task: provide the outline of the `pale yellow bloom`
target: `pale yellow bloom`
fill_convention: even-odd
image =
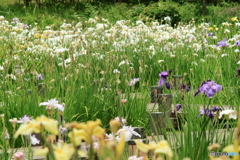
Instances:
[[[158,142],[156,147],[154,151],[155,154],[161,154],[161,153],[166,155],[171,158],[173,157],[173,153],[172,148],[171,150],[169,143],[165,140],[161,140],[163,141]]]
[[[38,122],[42,125],[43,125],[46,130],[51,133],[57,135],[58,133],[58,128],[57,121],[53,119],[47,118],[47,117],[42,115],[41,117],[37,117],[36,120]]]
[[[45,35],[41,35],[42,40],[43,39],[47,39],[49,37]]]
[[[227,146],[223,149],[223,152],[235,152],[235,148],[233,144],[231,144]],[[240,145],[238,148],[238,153],[240,150]]]
[[[234,144],[231,144],[225,147],[222,152],[232,152],[239,153],[240,149],[240,146],[238,145],[238,141],[236,138],[234,141]],[[233,160],[239,160],[239,155],[235,156],[233,156]],[[226,160],[228,157],[225,157]],[[223,160],[222,158],[221,160]]]
[[[27,123],[21,124],[21,125],[16,132],[14,136],[14,138],[17,138],[20,134],[23,135],[30,135],[32,133],[40,133],[41,129],[40,124],[34,120],[30,121],[30,122],[26,124]]]
[[[26,124],[22,124],[16,132],[14,136],[16,139],[20,134],[23,135],[30,135],[32,133],[40,133],[42,125],[48,132],[49,132],[56,135],[58,134],[58,130],[57,121],[53,119],[48,118],[42,115],[41,117],[37,117],[36,120],[33,120]]]
[[[54,149],[54,153],[56,160],[70,160],[73,154],[74,154],[74,150],[73,146],[66,144],[62,144],[58,143],[57,145],[53,147]]]
[[[154,141],[150,141],[148,145],[154,150],[157,146],[157,143]]]
[[[150,152],[148,151],[152,149],[151,145],[145,144],[142,142],[138,140],[135,140],[136,145],[138,150],[139,150],[145,153],[146,153]]]
[[[70,160],[72,156],[74,153],[74,147],[71,145],[70,145],[63,143],[58,143],[57,145],[53,145],[53,152],[56,160]],[[49,149],[46,147],[38,150],[36,150],[34,151],[34,155],[37,156],[44,156],[44,157],[49,153]],[[86,156],[86,153],[85,153],[81,151],[77,153],[82,156]]]
[[[238,17],[234,17],[230,19],[232,20],[230,21],[237,22],[238,22]]]
[[[101,122],[99,119],[95,121],[89,121],[85,123],[80,123],[78,127],[80,129],[89,129],[89,133],[93,131],[95,127],[99,126],[101,123]]]
[[[110,122],[110,128],[113,134],[115,134],[118,130],[121,124],[120,123],[120,122],[114,119],[111,119]]]
[[[48,147],[46,147],[41,149],[35,150],[34,151],[34,156],[44,156],[44,157],[48,154],[49,150]]]
[[[80,130],[75,128],[67,135],[69,136],[71,141],[74,145],[75,146],[79,146],[81,144],[82,140],[86,140],[85,141],[90,138],[91,138],[90,135],[88,135],[84,130]]]
[[[97,121],[89,121],[85,123],[78,123],[74,122],[66,125],[69,126],[70,128],[74,128],[76,129],[72,129],[74,130],[67,135],[71,138],[72,143],[73,141],[75,145],[76,145],[80,144],[79,140],[82,139],[83,139],[88,143],[92,143],[92,136],[99,137],[101,137],[105,135],[105,131],[102,127],[98,126],[102,123],[101,122],[100,120],[95,120]],[[80,137],[75,137],[78,136]]]
[[[78,154],[80,157],[87,157],[87,154],[84,152],[80,150],[79,149]]]
[[[220,144],[216,143],[214,143],[208,146],[208,150],[211,151],[215,150],[216,148],[220,148],[221,147]]]
[[[136,140],[135,142],[137,146],[137,150],[138,149],[141,151],[145,153],[150,152],[148,151],[153,150],[155,154],[164,154],[168,156],[170,158],[174,157],[173,156],[173,152],[171,148],[170,147],[169,143],[165,140],[163,140],[157,143],[153,142],[153,141],[148,144],[145,144],[141,142]]]
[[[41,36],[41,34],[37,33],[33,36],[36,38],[40,38]]]
[[[209,27],[208,30],[209,31],[213,30],[213,28],[211,27]]]
[[[226,156],[214,157],[213,158],[211,155],[210,160],[232,160],[228,157],[230,156]]]
[[[124,150],[125,142],[125,135],[124,133],[121,137],[121,138],[116,148],[116,160],[121,160],[122,155]]]

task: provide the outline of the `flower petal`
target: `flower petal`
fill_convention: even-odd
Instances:
[[[59,110],[63,112],[64,110],[64,106],[61,104],[54,104],[53,107],[54,105],[55,109],[57,108]]]
[[[159,86],[161,86],[166,82],[166,78],[163,77],[163,79],[162,77],[158,83]]]
[[[34,155],[37,156],[46,156],[49,151],[50,150],[46,147],[41,149],[35,150],[34,151]]]
[[[39,104],[39,106],[46,105],[50,105],[50,103],[48,102],[43,102]]]

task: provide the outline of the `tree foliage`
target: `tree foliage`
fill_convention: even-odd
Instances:
[[[33,2],[38,4],[43,3],[103,3],[107,4],[118,3],[137,4],[149,4],[153,2],[164,2],[169,0],[23,0],[22,0],[26,6]],[[206,4],[211,4],[218,5],[222,3],[222,2],[231,3],[240,3],[240,1],[238,0],[206,0]],[[170,0],[171,1],[176,2],[180,4],[187,3],[191,3],[202,4],[202,1],[204,0]]]

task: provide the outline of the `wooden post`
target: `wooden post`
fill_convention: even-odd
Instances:
[[[183,80],[183,76],[181,75],[173,75],[172,78],[173,88],[175,89],[179,89],[180,85],[181,85]]]
[[[162,130],[165,129],[165,125],[163,124],[165,124],[164,119],[166,118],[163,112],[154,112],[150,113],[150,126],[151,132],[155,134],[155,135],[159,135],[162,134]]]
[[[170,116],[172,108],[172,95],[170,94],[159,94],[158,97],[159,95],[158,108],[159,112],[165,112],[163,113],[167,115]]]
[[[151,96],[150,94],[151,98],[151,103],[158,103],[158,99],[159,99],[158,95],[163,93],[163,87],[161,86],[151,86]]]
[[[130,152],[131,156],[138,154],[136,155],[140,156],[143,156],[144,154],[144,153],[138,150],[136,146],[136,143],[134,141],[134,139],[132,139],[128,141],[128,145]],[[145,139],[135,139],[135,140],[139,140],[146,144],[147,142],[147,140]]]
[[[173,124],[173,128],[177,130],[180,130],[181,128],[181,113],[178,113],[175,112],[171,113],[169,120],[171,124],[172,123]]]
[[[44,83],[38,83],[38,94],[44,96],[46,93],[46,89]]]
[[[31,95],[33,91],[30,89],[27,90],[27,95]]]

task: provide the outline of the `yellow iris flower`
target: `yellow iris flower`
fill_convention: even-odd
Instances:
[[[145,144],[142,142],[138,140],[133,141],[136,143],[137,149],[143,152],[144,153],[148,153],[150,149],[151,150],[152,149],[151,145],[147,144]]]
[[[122,155],[124,150],[125,144],[125,135],[124,133],[121,137],[121,138],[116,148],[116,160],[121,160]]]
[[[74,153],[74,147],[72,145],[62,144],[59,143],[59,144],[53,147],[54,149],[54,153],[56,160],[70,160],[72,156]]]
[[[78,145],[81,143],[81,140],[85,140],[88,143],[92,143],[92,136],[98,137],[102,137],[104,135],[105,131],[102,127],[98,126],[102,123],[101,122],[100,120],[95,120],[97,121],[89,121],[85,123],[78,123],[74,122],[73,124],[67,124],[67,126],[71,126],[72,127],[74,126],[73,130],[68,134],[68,135],[73,143],[73,144]]]
[[[45,117],[47,116],[42,115],[41,117],[37,117],[36,120],[38,122],[42,125],[43,125],[44,129],[45,129],[49,132],[55,135],[57,135],[59,131],[58,128],[58,124],[57,126],[58,122],[56,120]]]
[[[36,150],[35,149],[33,154],[36,156],[42,156],[46,157],[46,155],[47,155],[49,151],[48,147],[46,147]]]
[[[36,38],[40,38],[41,36],[41,34],[39,33],[37,33],[33,36]]]
[[[238,22],[238,17],[234,17],[230,19],[232,20],[230,21],[237,22]]]
[[[20,134],[23,135],[29,135],[34,132],[35,133],[40,133],[41,129],[40,125],[39,124],[39,123],[34,120],[30,122],[26,124],[26,123],[21,124],[21,125],[16,132],[14,136],[14,138],[17,138]]]
[[[53,152],[56,160],[70,160],[72,157],[75,151],[73,146],[72,145],[64,144],[66,143],[61,144],[63,143],[58,143],[57,145],[53,145]],[[37,156],[42,156],[46,157],[47,153],[48,155],[49,150],[46,146],[45,148],[39,149],[34,151],[34,155]],[[80,152],[79,150],[78,155],[82,156],[86,156],[86,153],[85,153],[81,151]]]
[[[136,144],[138,149],[143,152],[146,153],[150,151],[150,150],[154,150],[153,151],[155,155],[162,154],[164,154],[168,156],[170,158],[174,157],[173,156],[173,152],[169,144],[166,140],[163,140],[157,143],[153,142],[148,143],[150,144],[145,144],[139,141],[135,141]]]
[[[110,128],[113,134],[115,134],[118,130],[121,124],[119,123],[121,122],[114,120],[116,119],[111,119],[110,122]]]
[[[237,148],[236,145],[232,144],[229,145],[223,148],[223,152],[237,152],[237,154],[240,150],[240,146],[237,145]],[[237,141],[238,140],[234,140],[235,144]]]
[[[209,27],[208,30],[209,31],[213,30],[213,28],[211,27]]]
[[[58,134],[58,130],[57,121],[53,119],[48,118],[42,115],[41,117],[37,117],[36,120],[33,120],[28,123],[21,124],[21,125],[16,132],[14,136],[14,138],[16,138],[20,135],[30,135],[32,133],[40,133],[41,131],[41,126],[42,126],[49,132],[56,135]]]
[[[68,135],[71,141],[74,145],[75,146],[79,146],[81,144],[82,140],[88,141],[86,140],[90,138],[88,134],[83,130],[81,130],[74,128]]]
[[[173,152],[169,144],[166,140],[161,140],[163,141],[158,142],[156,147],[154,151],[155,154],[161,154],[161,153],[166,155],[171,158],[173,157]]]

